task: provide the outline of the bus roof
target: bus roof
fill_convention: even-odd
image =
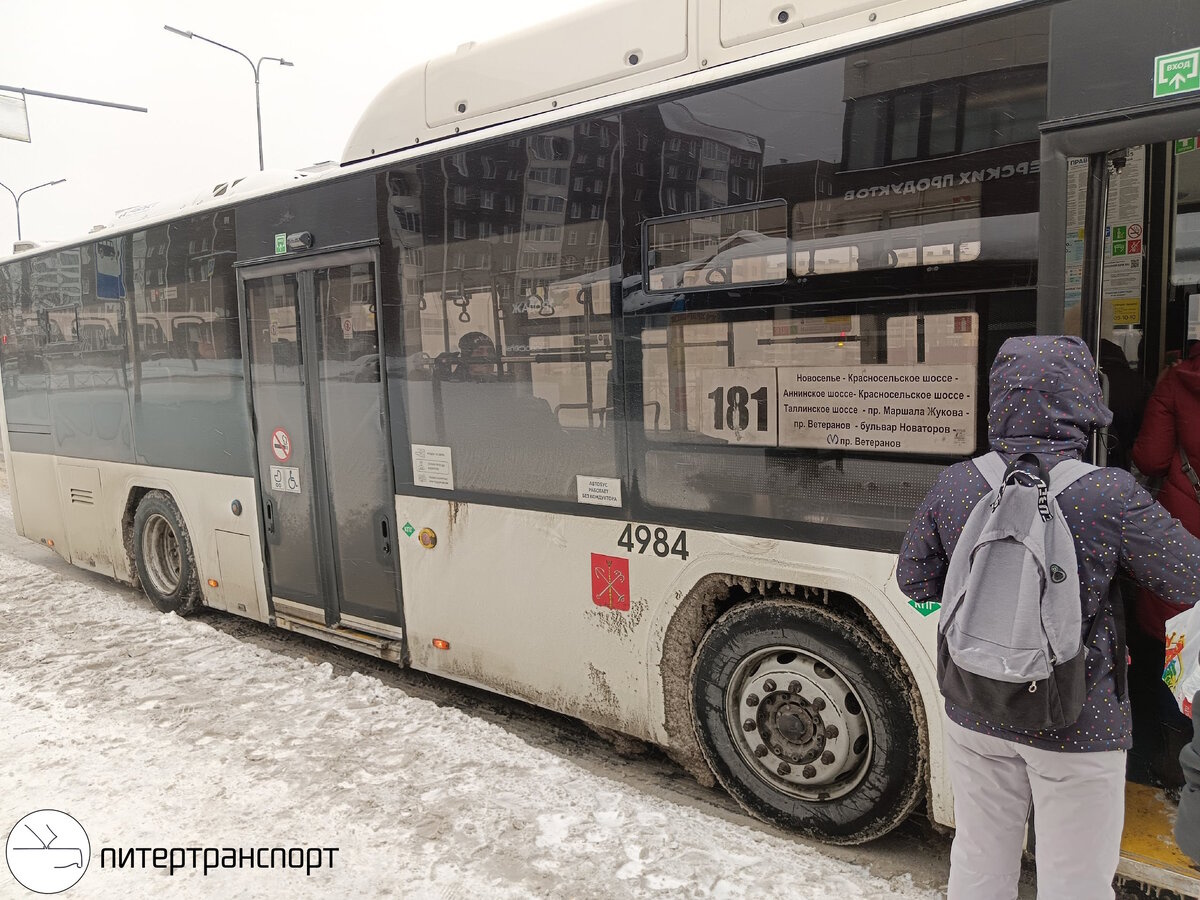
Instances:
[[[376,157],[465,132],[660,83],[765,53],[805,45],[824,38],[872,39],[874,33],[887,33],[898,19],[942,9],[946,17],[1014,4],[1014,0],[986,3],[949,0],[807,0],[803,4],[782,0],[605,0],[573,14],[488,42],[463,44],[456,52],[414,66],[393,79],[370,103],[351,134],[342,156],[343,164]]]

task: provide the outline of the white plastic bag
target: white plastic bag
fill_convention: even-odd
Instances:
[[[1166,647],[1165,666],[1162,678],[1171,690],[1183,713],[1192,717],[1192,699],[1200,687],[1200,604],[1169,619],[1165,624],[1166,636]]]

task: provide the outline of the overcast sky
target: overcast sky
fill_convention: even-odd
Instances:
[[[189,196],[216,184],[257,170],[253,72],[246,61],[228,51],[164,31],[165,23],[241,49],[250,58],[279,55],[295,63],[291,69],[264,62],[261,77],[265,167],[294,168],[339,157],[355,121],[373,96],[395,75],[421,61],[453,50],[462,42],[483,40],[591,5],[595,0],[271,0],[0,0],[0,84],[148,107],[147,115],[34,97],[28,99],[31,144],[0,139],[0,182],[17,191],[62,177],[66,183],[27,194],[21,202],[22,234],[32,240],[69,239],[111,220],[113,211],[146,202]],[[0,258],[11,251],[17,229],[11,197],[0,189]]]

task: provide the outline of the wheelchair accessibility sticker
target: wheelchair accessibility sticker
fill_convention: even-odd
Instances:
[[[270,481],[272,489],[280,492],[301,493],[300,474],[299,468],[277,466],[271,465],[270,470]]]

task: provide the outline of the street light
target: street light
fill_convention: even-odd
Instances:
[[[2,187],[12,195],[16,209],[17,236],[19,242],[22,236],[21,232],[20,205],[21,198],[26,194],[38,189],[63,183],[67,179],[58,179],[28,188],[18,193],[15,192],[6,185],[0,182],[0,187]]]
[[[179,36],[190,39],[195,38],[227,50],[240,56],[250,64],[254,73],[256,101],[256,109],[259,165],[260,171],[264,170],[260,94],[260,66],[265,61],[274,61],[285,67],[293,67],[293,63],[280,57],[261,57],[256,64],[246,54],[232,47],[190,31],[186,31],[164,24],[164,29]]]

